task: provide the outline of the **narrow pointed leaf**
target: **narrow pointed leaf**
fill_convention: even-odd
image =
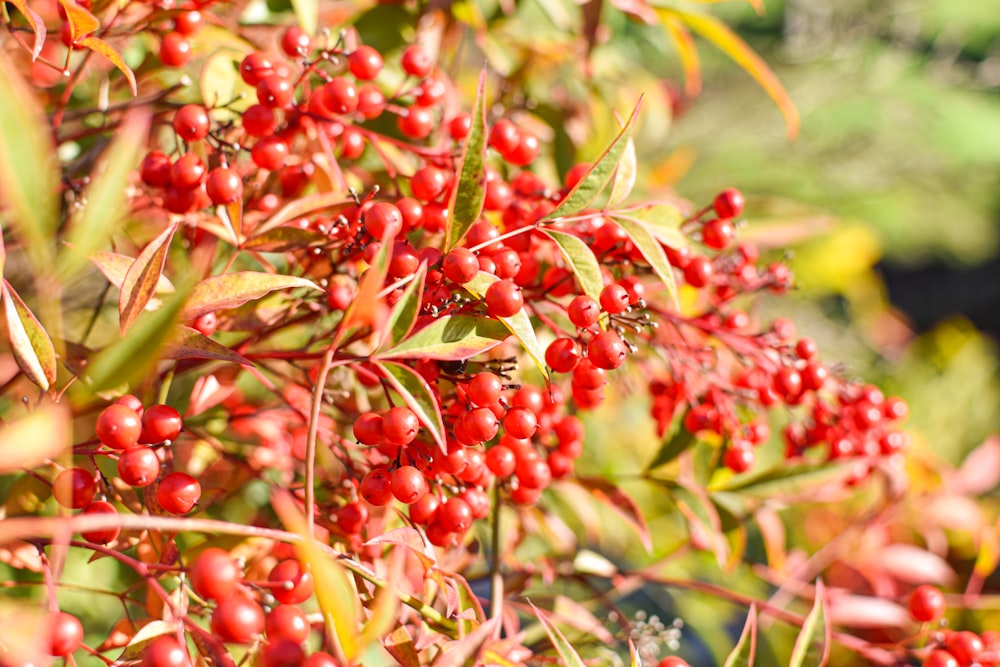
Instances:
[[[16,7],[25,18],[34,35],[34,42],[32,50],[32,61],[36,60],[40,54],[47,36],[47,30],[44,21],[38,14],[28,7],[27,0],[7,0]]]
[[[9,218],[35,261],[51,261],[44,256],[44,249],[50,247],[58,220],[59,186],[59,171],[48,121],[37,101],[33,90],[20,75],[20,68],[14,65],[7,54],[0,51],[0,100],[5,100],[0,105],[0,180],[3,184],[0,194],[0,205],[11,207]],[[35,266],[36,270],[49,270],[51,266]]]
[[[64,279],[72,279],[80,268],[85,265],[85,259],[103,246],[107,246],[111,233],[118,225],[125,211],[126,192],[122,185],[140,161],[150,128],[150,114],[144,110],[136,110],[126,115],[116,132],[113,140],[98,166],[93,172],[83,197],[84,205],[71,219],[67,243],[76,252],[62,253],[59,268]]]
[[[242,249],[263,252],[283,252],[295,249],[301,249],[321,246],[328,242],[327,237],[315,231],[288,226],[274,228],[262,234],[257,234],[242,244]]]
[[[479,77],[476,100],[473,107],[472,126],[464,147],[459,170],[459,181],[453,189],[449,203],[446,236],[446,251],[457,246],[475,221],[479,218],[484,205],[486,193],[486,156],[487,148],[485,122],[485,93],[486,71],[485,66]]]
[[[634,219],[627,217],[615,217],[615,220],[619,223],[661,281],[666,287],[673,306],[676,310],[680,308],[675,277],[671,266],[665,252],[659,242],[647,227]]]
[[[235,308],[249,301],[258,299],[276,290],[299,288],[321,289],[308,279],[287,275],[245,271],[212,276],[201,281],[194,286],[183,313],[184,319],[192,319],[207,313],[223,309]]]
[[[170,338],[183,306],[187,289],[180,290],[164,302],[160,308],[139,318],[122,339],[114,343],[97,355],[88,365],[84,374],[89,382],[90,391],[95,393],[124,385],[134,386],[145,378],[147,373],[156,363],[163,347]]]
[[[825,667],[829,656],[831,627],[825,608],[825,589],[821,580],[817,580],[814,594],[815,598],[813,606],[806,619],[794,645],[789,667]]]
[[[752,667],[754,663],[756,647],[757,616],[756,605],[751,605],[744,628],[736,645],[725,661],[724,667]]]
[[[510,317],[499,319],[519,341],[537,366],[544,378],[548,379],[548,372],[544,358],[544,352],[538,341],[526,309],[522,307],[521,311]],[[496,276],[480,271],[477,277],[461,286],[478,298],[482,299],[490,285],[498,280]]]
[[[559,655],[561,659],[560,664],[566,667],[585,667],[585,663],[561,631],[549,620],[545,614],[529,601],[532,609]]]
[[[763,0],[745,0],[751,6],[757,14],[762,16],[766,14],[766,8],[762,1]],[[725,2],[730,2],[733,0],[689,0],[689,1],[701,4],[717,4]]]
[[[120,290],[129,269],[135,262],[135,258],[113,252],[99,251],[90,256],[90,260],[101,272],[112,285]],[[165,276],[161,274],[154,288],[154,293],[159,294],[172,293],[176,290],[170,280]]]
[[[465,360],[500,345],[511,333],[502,322],[489,318],[464,315],[440,317],[429,325],[417,331],[393,347],[379,352],[377,357],[381,359],[413,359],[422,358],[449,361]]]
[[[591,248],[580,238],[571,234],[550,229],[543,229],[544,233],[550,237],[559,247],[562,254],[585,294],[596,300],[600,299],[600,294],[604,286],[600,266]]]
[[[615,170],[607,205],[608,208],[614,207],[627,199],[635,186],[637,174],[637,161],[635,145],[633,139],[630,135],[626,142],[624,151]]]
[[[404,340],[411,332],[421,308],[424,289],[425,278],[427,270],[427,263],[423,261],[414,277],[404,290],[403,295],[392,308],[386,329],[387,339],[383,345],[395,346]]]
[[[72,445],[72,416],[63,404],[48,404],[34,410],[26,415],[16,419],[6,416],[4,425],[0,429],[0,475],[23,469],[32,468],[50,459],[56,458]]]
[[[772,99],[785,119],[788,138],[793,139],[799,134],[800,120],[798,112],[783,86],[765,62],[728,26],[716,17],[706,14],[697,14],[666,7],[659,7],[655,9],[662,19],[672,18],[677,20],[712,43],[754,78]]]
[[[842,478],[850,472],[850,464],[835,465],[827,463],[813,464],[807,463],[788,466],[779,466],[748,477],[736,479],[734,483],[726,485],[723,490],[761,498],[798,494],[814,489],[821,484]]]
[[[694,40],[691,34],[678,19],[664,15],[663,23],[677,50],[678,55],[685,77],[685,94],[689,97],[695,97],[700,94],[702,85],[700,60]]]
[[[3,240],[3,231],[0,227],[0,278],[4,278],[4,271],[6,264],[6,257],[7,259],[5,244]]]
[[[478,658],[496,631],[501,620],[499,616],[485,622],[463,638],[446,644],[439,658],[434,663],[435,667],[476,667],[484,663]]]
[[[100,27],[100,23],[98,19],[86,9],[82,6],[77,4],[74,0],[59,0],[59,3],[65,12],[70,28],[72,42],[79,42],[81,38],[94,32]]]
[[[679,249],[689,245],[688,237],[680,229],[684,217],[673,203],[658,202],[637,207],[631,208],[616,212],[616,216],[627,217],[647,227],[650,232],[659,242],[672,248]]]
[[[308,563],[314,580],[314,587],[322,614],[327,635],[342,651],[345,657],[353,664],[364,647],[358,642],[358,631],[360,614],[358,593],[346,569],[333,558],[322,551],[314,536],[308,533],[305,517],[290,492],[277,488],[272,496],[272,506],[286,529],[302,536],[303,541],[294,545],[301,560]]]
[[[236,201],[221,207],[224,210],[229,223],[233,231],[235,241],[234,245],[240,246],[243,236],[243,200],[242,197]]]
[[[319,4],[318,0],[291,0],[291,2],[295,15],[300,27],[310,36],[315,36],[318,27],[319,17]]]
[[[651,535],[646,521],[639,507],[632,497],[611,481],[600,477],[577,477],[577,483],[597,500],[611,509],[633,529],[647,552],[652,552],[653,547]]]
[[[396,593],[403,574],[403,568],[407,554],[402,551],[395,551],[388,560],[389,575],[385,578],[386,584],[377,592],[371,614],[362,631],[359,640],[360,646],[367,646],[378,642],[390,632],[396,625],[400,607],[400,600]]]
[[[676,459],[680,454],[689,449],[695,444],[695,439],[694,435],[684,428],[679,428],[666,438],[657,453],[647,467],[647,471],[651,471]],[[680,422],[681,418],[675,418],[674,423]]]
[[[171,241],[177,229],[177,222],[169,226],[148,244],[139,254],[126,273],[120,287],[119,303],[120,333],[124,335],[155,293],[156,287],[162,274]]]
[[[376,331],[380,331],[381,326],[388,315],[388,304],[379,295],[383,288],[387,273],[392,243],[383,243],[373,259],[373,263],[360,278],[357,294],[341,320],[331,345],[335,348],[352,328],[370,326]]]
[[[105,41],[93,36],[88,36],[76,41],[76,44],[92,51],[102,56],[110,62],[125,75],[133,96],[137,96],[137,86],[135,76],[131,68],[127,65],[119,52],[113,47]]]
[[[8,281],[3,280],[2,291],[5,318],[12,350],[17,365],[31,381],[45,391],[55,382],[57,369],[55,349],[48,334],[37,319],[20,298]]]
[[[167,344],[163,351],[163,357],[170,359],[206,359],[224,361],[247,366],[253,366],[252,362],[233,350],[213,340],[190,327],[180,326],[177,336]]]
[[[434,392],[423,377],[413,369],[399,363],[390,361],[376,362],[384,373],[385,377],[411,410],[416,414],[423,427],[427,428],[436,443],[445,452],[447,448],[443,418],[438,403],[435,399]]]
[[[618,164],[625,152],[642,102],[640,98],[626,124],[597,161],[593,163],[589,170],[571,190],[560,204],[540,222],[573,215],[587,208],[605,188],[615,172]]]
[[[341,210],[353,205],[353,201],[346,198],[345,193],[333,192],[322,192],[305,196],[294,200],[277,211],[264,222],[254,228],[253,238],[297,220],[324,211],[334,214]]]

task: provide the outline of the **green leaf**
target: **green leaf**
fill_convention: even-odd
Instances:
[[[206,359],[224,361],[247,366],[253,366],[252,362],[233,350],[213,340],[190,327],[181,326],[177,336],[166,345],[163,351],[163,357],[169,359]]]
[[[3,185],[0,195],[0,204],[11,207],[7,217],[23,240],[36,271],[51,271],[51,244],[58,221],[58,209],[61,198],[59,186],[60,175],[48,120],[37,101],[33,90],[19,74],[21,68],[14,64],[6,53],[0,52],[0,100],[6,100],[0,106],[0,181]]]
[[[413,369],[397,362],[389,361],[373,362],[384,372],[385,377],[411,410],[416,414],[421,423],[431,434],[434,440],[443,452],[447,450],[447,446],[443,419],[438,402],[435,398],[434,392],[424,378]]]
[[[585,294],[596,300],[600,300],[600,294],[604,286],[600,266],[591,248],[580,238],[571,234],[550,229],[541,230],[558,245],[567,263],[574,274]]]
[[[825,602],[825,588],[821,580],[816,580],[813,606],[806,618],[794,645],[789,667],[825,667],[829,656],[831,627],[829,618],[826,613]]]
[[[618,222],[660,279],[666,287],[673,306],[676,310],[680,309],[675,278],[669,261],[660,243],[645,225],[632,218],[616,216],[613,218]]]
[[[297,249],[303,249],[322,246],[328,242],[328,238],[316,231],[288,226],[281,226],[256,235],[242,244],[244,250],[264,252],[284,252]]]
[[[711,502],[719,518],[721,533],[728,545],[728,559],[721,564],[726,572],[730,572],[741,562],[746,550],[748,537],[746,528],[741,520],[722,503],[718,502],[712,497]]]
[[[124,385],[133,387],[144,379],[150,369],[154,367],[160,357],[161,350],[174,332],[174,327],[180,316],[189,288],[183,286],[158,309],[139,318],[124,337],[106,348],[91,361],[84,373],[90,392],[95,393]],[[74,383],[74,389],[80,383]]]
[[[624,151],[616,167],[612,181],[607,207],[611,208],[623,202],[631,193],[635,185],[637,173],[637,163],[636,152],[633,138],[629,136],[626,142]]]
[[[486,160],[487,148],[485,124],[485,94],[486,72],[485,66],[480,74],[476,100],[473,107],[472,126],[464,147],[459,170],[460,176],[457,186],[453,188],[448,208],[448,217],[446,225],[446,252],[459,244],[469,229],[479,217],[484,205],[486,193]]]
[[[683,417],[674,419],[674,423],[679,425],[668,437],[664,439],[663,443],[652,460],[646,468],[647,471],[651,471],[657,468],[673,461],[682,453],[692,447],[696,441],[695,436],[686,429],[680,426],[683,422]]]
[[[383,345],[395,346],[404,340],[411,332],[421,309],[425,278],[427,270],[427,263],[423,261],[414,277],[406,287],[401,297],[393,307],[389,317],[388,324],[385,330],[388,337]]]
[[[628,494],[610,480],[599,477],[584,477],[578,476],[576,480],[580,487],[587,491],[597,500],[611,509],[630,526],[634,529],[646,551],[651,553],[653,548],[652,539],[648,526],[640,508]]]
[[[736,645],[725,661],[724,667],[752,667],[754,663],[756,644],[757,616],[756,605],[752,604],[750,607],[745,625],[740,637]]]
[[[275,489],[271,504],[285,528],[301,536],[303,540],[294,546],[300,559],[309,565],[314,581],[314,589],[323,617],[327,636],[333,644],[338,646],[352,665],[364,648],[358,640],[359,621],[361,616],[358,593],[346,569],[331,556],[323,551],[313,535],[308,533],[305,517],[292,495],[284,489]]]
[[[680,22],[712,43],[755,79],[775,103],[785,119],[788,138],[793,139],[798,135],[800,127],[800,118],[797,110],[781,83],[767,65],[735,32],[719,19],[709,14],[698,14],[667,7],[656,7],[655,10],[663,21],[674,19]]]
[[[172,238],[178,227],[178,223],[173,223],[146,245],[133,262],[126,273],[120,286],[119,305],[120,328],[121,336],[125,334],[139,315],[146,307],[153,295],[161,277]]]
[[[811,463],[805,463],[794,465],[781,465],[747,478],[738,478],[736,483],[723,485],[719,490],[762,498],[777,496],[793,495],[806,492],[826,482],[846,476],[850,472],[851,464]]]
[[[27,0],[7,0],[16,7],[25,18],[35,37],[32,52],[32,61],[36,61],[40,54],[47,36],[47,31],[43,18],[27,6]]]
[[[320,289],[316,284],[307,279],[294,276],[247,271],[223,274],[206,278],[195,285],[182,315],[183,319],[192,319],[207,313],[222,309],[235,308],[249,301],[258,299],[273,291],[287,289],[300,288]]]
[[[598,160],[594,162],[586,174],[570,191],[561,203],[548,215],[539,222],[571,216],[587,208],[605,188],[615,172],[620,161],[626,150],[642,101],[641,97],[626,124]]]
[[[89,259],[101,272],[112,285],[121,290],[126,274],[135,261],[133,257],[111,252],[100,251],[93,254]],[[161,274],[154,288],[154,294],[174,293],[175,289],[170,280]]]
[[[665,202],[656,202],[651,204],[630,208],[615,212],[616,216],[627,217],[644,225],[660,243],[676,249],[680,249],[689,245],[688,237],[679,230],[684,217],[675,205]]]
[[[519,341],[538,367],[544,378],[548,379],[548,371],[544,358],[544,352],[538,341],[526,309],[522,307],[521,311],[510,317],[499,319]],[[489,286],[498,280],[496,276],[480,271],[475,279],[461,286],[478,298],[482,299]]]
[[[128,83],[133,96],[137,96],[137,86],[135,76],[132,70],[125,62],[119,52],[106,42],[94,36],[87,36],[76,41],[75,43],[96,53],[102,56],[110,62],[124,74]]]
[[[388,316],[388,306],[384,297],[380,296],[386,279],[392,243],[382,243],[370,265],[360,277],[358,289],[354,299],[338,324],[331,346],[335,349],[347,335],[350,330],[367,326],[371,326],[375,332],[380,330]]]
[[[295,15],[300,27],[310,36],[315,36],[319,21],[319,4],[318,0],[291,0],[292,5]]]
[[[566,667],[585,667],[585,663],[561,631],[548,619],[546,615],[533,604],[529,601],[532,609],[559,655],[561,659],[560,664]]]
[[[112,230],[116,229],[122,219],[126,206],[126,191],[122,186],[141,159],[149,133],[151,117],[147,111],[136,110],[127,114],[115,133],[114,138],[98,166],[91,174],[91,179],[84,193],[82,208],[75,212],[70,222],[67,243],[76,252],[62,253],[58,261],[60,273],[64,280],[72,280],[85,264],[85,259],[109,241]]]
[[[378,352],[377,359],[414,359],[421,358],[450,361],[465,360],[499,345],[511,334],[503,323],[490,318],[465,315],[455,315],[438,318],[429,325],[419,330],[392,348]]]
[[[47,391],[56,378],[56,353],[52,342],[48,334],[37,319],[24,303],[7,280],[3,280],[2,293],[6,323],[12,350],[17,365],[33,383],[40,387],[43,391]]]

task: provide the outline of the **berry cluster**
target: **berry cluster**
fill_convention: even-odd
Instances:
[[[978,634],[970,631],[934,630],[930,634],[930,641],[927,647],[922,650],[925,655],[922,663],[923,667],[970,667],[974,665],[989,667],[1000,664],[1000,633],[989,631]],[[936,623],[942,620],[946,610],[945,598],[941,591],[931,585],[921,585],[912,591],[907,601],[907,608],[912,619],[922,624]]]

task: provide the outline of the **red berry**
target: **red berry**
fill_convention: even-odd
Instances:
[[[912,618],[919,622],[927,622],[936,621],[944,615],[946,605],[944,595],[935,587],[928,585],[921,585],[912,592],[908,599],[908,610]]]
[[[511,317],[519,312],[524,305],[524,301],[520,286],[510,280],[500,280],[490,285],[486,292],[485,299],[489,315],[500,318]]]
[[[401,466],[392,473],[390,486],[393,496],[400,502],[407,505],[413,504],[427,493],[428,487],[423,474],[415,466]]]
[[[342,149],[341,156],[346,159],[356,159],[363,154],[365,146],[365,136],[360,130],[352,125],[348,125],[344,130],[340,138]]]
[[[405,136],[412,139],[421,139],[427,137],[433,131],[435,124],[434,114],[429,109],[416,106],[411,106],[401,112],[397,120],[397,126],[400,132]]]
[[[468,503],[463,499],[459,497],[451,497],[439,507],[436,517],[436,521],[446,532],[453,533],[461,532],[470,527],[473,519],[471,509]]]
[[[704,287],[710,283],[714,274],[714,268],[710,259],[703,256],[695,256],[690,259],[689,263],[685,266],[683,271],[685,280],[691,286],[697,288]]]
[[[192,152],[183,155],[174,162],[170,170],[170,179],[171,185],[182,190],[192,190],[206,180],[207,171],[204,163],[199,156]]]
[[[417,170],[410,180],[411,190],[415,198],[425,201],[431,201],[443,194],[449,184],[450,176],[445,170],[431,165],[427,165]]]
[[[191,57],[191,48],[190,44],[183,34],[179,32],[172,32],[165,34],[162,40],[159,54],[161,62],[168,67],[181,67],[187,63]]]
[[[688,662],[676,656],[669,656],[662,659],[658,662],[656,667],[690,667]]]
[[[239,593],[230,596],[219,602],[211,617],[211,629],[222,641],[240,644],[249,644],[263,632],[265,623],[264,614],[260,605],[243,594]]]
[[[783,367],[774,375],[773,382],[773,390],[790,403],[800,396],[803,390],[803,383],[801,375],[795,368]]]
[[[283,34],[281,40],[281,47],[285,54],[291,57],[303,56],[309,53],[311,45],[311,38],[299,26],[290,26]]]
[[[960,667],[956,658],[950,652],[943,650],[935,650],[922,662],[922,667]]]
[[[278,74],[271,74],[260,80],[255,87],[259,103],[270,108],[284,108],[290,106],[294,98],[294,85],[292,81]]]
[[[290,604],[299,604],[310,598],[313,592],[313,576],[298,560],[288,559],[277,564],[271,571],[268,578],[270,582],[281,582],[285,585],[272,588],[272,594],[279,602]]]
[[[302,667],[342,667],[330,654],[323,652],[318,652],[309,656],[302,665]]]
[[[175,30],[183,35],[188,36],[195,34],[201,27],[203,23],[203,17],[200,11],[194,10],[190,10],[178,14],[174,19],[174,26]]]
[[[236,170],[228,167],[218,167],[209,172],[206,182],[206,192],[214,205],[225,205],[241,200],[243,191],[243,182]]]
[[[117,466],[119,477],[129,486],[140,488],[152,484],[158,476],[160,467],[160,461],[153,449],[141,445],[130,448],[120,455]]]
[[[464,112],[451,119],[448,123],[449,134],[453,140],[459,141],[467,136],[471,130],[472,124],[472,115]]]
[[[388,237],[393,238],[402,233],[403,223],[402,213],[393,203],[381,201],[372,203],[363,213],[364,223],[369,233],[377,240],[384,240]]]
[[[243,126],[248,135],[255,137],[262,137],[272,133],[277,125],[277,120],[272,109],[261,104],[254,104],[249,107],[243,112],[242,119]]]
[[[358,90],[354,81],[346,77],[336,77],[322,86],[320,93],[323,105],[334,114],[344,115],[353,113],[358,108]]]
[[[147,186],[161,188],[170,185],[170,170],[172,163],[169,157],[161,151],[157,150],[153,150],[145,156],[140,166],[140,178]]]
[[[741,192],[734,188],[729,188],[718,194],[713,201],[713,207],[719,218],[732,218],[738,216],[742,213],[744,205],[744,198]]]
[[[428,52],[420,44],[413,44],[406,48],[402,56],[401,64],[405,72],[411,76],[418,78],[423,78],[429,75],[433,66],[433,62]]]
[[[375,48],[365,45],[361,45],[348,56],[348,66],[351,73],[359,80],[371,80],[375,79],[383,68],[383,60],[381,55]]]
[[[192,588],[201,597],[208,600],[222,600],[232,596],[242,576],[240,569],[234,558],[225,550],[215,547],[209,547],[200,553],[194,561],[190,568],[189,577]]]
[[[162,635],[153,640],[143,651],[141,667],[190,667],[191,663],[185,650],[173,635]]]
[[[87,531],[81,531],[81,536],[87,541],[99,544],[107,544],[116,539],[119,534],[121,529],[117,526],[107,528],[95,529]],[[80,515],[95,516],[118,516],[119,512],[110,502],[98,500],[93,502],[82,510]]]
[[[503,382],[500,377],[490,372],[484,372],[476,374],[469,383],[466,389],[470,399],[475,405],[483,407],[491,406],[499,401],[503,388]]]
[[[607,383],[606,376],[606,371],[596,366],[589,358],[581,360],[573,371],[572,383],[581,389],[586,390],[596,390],[601,388]]]
[[[269,639],[273,640],[280,638],[288,639],[298,643],[303,643],[308,639],[311,627],[306,614],[301,608],[295,605],[280,604],[274,607],[265,619],[265,630]]]
[[[287,143],[280,138],[274,135],[268,135],[260,138],[251,150],[251,157],[254,163],[262,169],[273,171],[280,169],[285,163],[289,154],[289,148]]]
[[[365,501],[374,506],[383,506],[389,503],[393,497],[391,487],[391,477],[389,471],[384,468],[375,468],[368,473],[362,480],[360,487],[360,492]]]
[[[57,503],[66,508],[77,509],[84,508],[92,502],[97,490],[97,486],[94,473],[82,468],[68,468],[59,473],[55,478],[52,485],[53,495]]]
[[[181,432],[182,426],[182,419],[180,413],[173,407],[163,404],[155,404],[148,407],[144,412],[142,418],[142,431],[139,442],[145,444],[156,444],[175,440]]]
[[[566,373],[571,372],[576,368],[579,363],[581,358],[577,348],[576,342],[572,339],[567,337],[561,337],[550,343],[545,352],[545,360],[547,365],[556,373]]]
[[[526,166],[532,163],[539,155],[541,145],[539,139],[532,134],[525,132],[520,132],[519,140],[515,148],[502,154],[505,161],[516,166]]]
[[[978,635],[970,631],[957,631],[948,634],[945,640],[944,645],[947,650],[958,662],[963,667],[967,667],[978,661],[984,650],[984,642]]]
[[[574,298],[570,303],[567,310],[568,317],[575,326],[582,328],[588,328],[597,322],[599,318],[601,309],[601,305],[592,298],[586,295],[581,295]],[[602,291],[601,295],[603,300],[604,291]]]
[[[486,464],[489,470],[498,477],[506,477],[512,474],[516,470],[517,460],[513,451],[509,447],[499,444],[492,447],[487,451],[486,458]]]
[[[375,412],[368,412],[360,415],[355,421],[353,425],[353,433],[355,438],[363,444],[370,445],[379,445],[384,439],[382,431],[383,417]]]
[[[352,502],[346,504],[337,511],[336,516],[337,525],[346,533],[351,534],[359,534],[368,520],[369,516],[368,510],[362,503],[356,502]]]
[[[305,652],[300,643],[289,639],[281,638],[266,643],[260,654],[260,667],[301,667],[305,659]]]
[[[241,77],[245,82],[251,86],[255,86],[266,77],[274,73],[274,67],[270,59],[266,54],[259,52],[255,52],[246,56],[241,63],[240,68]]]
[[[503,419],[503,424],[505,431],[513,437],[519,439],[526,439],[532,437],[538,429],[538,423],[537,419],[532,411],[526,408],[515,407],[508,410]]]
[[[717,250],[721,250],[729,246],[732,242],[735,236],[735,229],[732,223],[729,219],[720,218],[708,221],[703,227],[702,232],[702,239],[704,244],[708,247]]]
[[[83,642],[84,634],[82,625],[78,618],[66,612],[55,612],[49,619],[49,653],[54,656],[61,657],[69,656],[79,648]]]
[[[546,487],[550,482],[552,477],[551,472],[546,461],[540,458],[526,458],[517,460],[516,475],[520,483],[524,486],[533,489],[541,489]]]
[[[370,120],[379,117],[385,109],[386,101],[385,97],[381,90],[374,84],[368,84],[358,88],[357,93],[357,111],[361,113],[366,119]]]
[[[502,155],[506,155],[517,149],[520,142],[520,132],[515,124],[508,119],[499,119],[490,130],[488,141],[489,146],[495,149]]]
[[[426,493],[414,503],[409,506],[409,514],[412,521],[417,524],[422,525],[427,525],[431,523],[435,517],[441,502],[440,498],[436,495],[432,493]]]
[[[459,247],[448,252],[444,257],[442,261],[442,271],[448,279],[458,284],[463,284],[467,283],[477,276],[479,271],[479,264],[477,256],[467,248]]]
[[[598,368],[609,370],[617,368],[624,363],[628,350],[625,344],[617,333],[613,331],[605,331],[596,335],[588,345],[587,356],[591,363]]]
[[[188,513],[197,504],[201,494],[201,487],[199,482],[189,474],[182,472],[173,472],[162,479],[157,488],[157,499],[161,507],[170,513],[180,515]]]
[[[382,423],[382,433],[388,442],[401,446],[411,443],[416,437],[419,431],[420,423],[416,415],[410,408],[403,406],[398,406],[390,409],[384,416]]]
[[[730,447],[728,447],[723,455],[723,464],[737,474],[746,472],[752,468],[755,462],[755,454],[751,445],[741,446],[734,442]]]
[[[180,108],[174,116],[173,127],[176,133],[185,141],[194,141],[202,139],[208,135],[211,125],[207,110],[202,105],[194,104],[187,104]]]

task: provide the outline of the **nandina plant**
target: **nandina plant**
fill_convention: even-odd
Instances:
[[[518,556],[519,545],[541,535],[552,489],[574,489],[614,510],[651,554],[655,543],[640,507],[613,479],[576,474],[576,462],[589,447],[584,418],[626,384],[646,396],[661,445],[643,476],[671,494],[690,529],[689,543],[730,568],[741,559],[740,534],[758,499],[780,494],[788,482],[851,489],[899,461],[907,404],[844,376],[791,321],[751,314],[757,294],[783,295],[793,284],[787,267],[739,236],[745,198],[723,182],[714,200],[693,205],[674,196],[636,197],[635,127],[644,109],[638,98],[605,150],[552,179],[550,149],[527,110],[492,104],[489,63],[468,97],[443,65],[439,44],[395,42],[376,48],[342,16],[343,31],[315,33],[300,6],[301,26],[247,26],[227,4],[22,2],[6,4],[0,91],[0,142],[5,330],[0,461],[6,508],[0,538],[19,585],[35,587],[42,604],[17,606],[31,630],[17,635],[0,628],[0,662],[11,667],[62,658],[67,664],[218,665],[426,665],[605,664],[620,649],[634,664],[684,665],[661,631],[613,620],[607,593],[580,599],[570,613],[536,607],[524,592],[562,578],[628,579],[710,593],[750,609],[727,665],[754,662],[757,612],[768,612],[801,631],[791,656],[795,665],[823,665],[835,641],[881,665],[917,656],[932,665],[986,663],[996,644],[971,633],[932,635],[930,626],[886,649],[868,638],[831,630],[822,583],[817,581],[801,615],[729,591],[660,576],[654,567],[632,574],[593,554],[587,565],[556,549],[535,562]],[[132,583],[93,582],[123,604],[113,632],[92,642],[78,616],[60,609],[59,590],[68,553],[116,561],[132,572]],[[941,592],[921,586],[905,602],[915,623],[937,623],[946,608]],[[266,499],[237,521],[228,509],[242,488],[266,489]],[[758,448],[780,438],[785,456],[766,470],[756,465]],[[118,50],[139,39],[152,46],[134,73]],[[220,33],[238,45],[209,48]],[[772,415],[781,412],[783,427],[772,437]]]

